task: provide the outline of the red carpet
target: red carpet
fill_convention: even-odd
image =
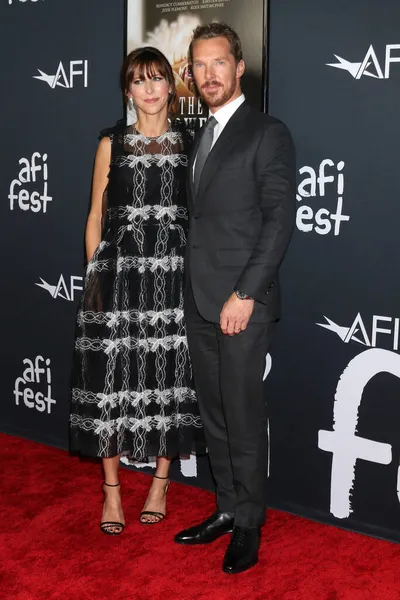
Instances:
[[[400,600],[400,549],[398,545],[339,530],[276,511],[270,511],[268,524],[264,529],[260,564],[248,572],[235,576],[225,575],[220,569],[228,538],[222,538],[210,546],[187,548],[174,544],[173,535],[181,528],[200,520],[214,510],[213,494],[172,482],[168,495],[168,516],[161,525],[150,527],[141,526],[137,521],[150,481],[149,475],[120,470],[127,527],[120,538],[104,536],[98,528],[102,502],[100,468],[96,463],[82,462],[65,452],[10,436],[0,435],[1,484],[0,583],[0,598],[9,600],[201,600]]]

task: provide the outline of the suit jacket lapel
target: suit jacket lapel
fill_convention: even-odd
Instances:
[[[208,186],[211,182],[222,161],[228,156],[230,147],[235,143],[238,133],[245,124],[245,117],[249,107],[245,101],[232,116],[218,138],[208,156],[203,168],[197,193],[196,195],[192,183],[193,195],[197,202],[205,192]],[[193,168],[193,162],[197,152],[199,139],[192,155],[191,168]]]

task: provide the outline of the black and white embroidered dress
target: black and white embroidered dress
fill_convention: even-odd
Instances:
[[[87,267],[84,290],[78,314],[74,361],[70,428],[71,450],[89,456],[110,457],[123,453],[145,462],[149,457],[186,455],[195,451],[204,451],[202,429],[192,379],[183,314],[183,272],[187,225],[185,182],[188,134],[172,124],[169,131],[157,138],[146,138],[132,127],[120,124],[102,134],[110,136],[112,149],[109,179],[103,202],[104,221],[102,240]]]

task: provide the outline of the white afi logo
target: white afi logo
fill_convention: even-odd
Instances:
[[[318,197],[324,199],[328,195],[327,202],[333,197],[336,205],[333,209],[323,208],[313,209],[311,206],[303,204],[297,209],[296,220],[296,225],[299,230],[306,233],[313,231],[320,235],[327,235],[333,230],[333,235],[337,237],[340,233],[342,223],[350,220],[350,216],[343,213],[344,176],[342,172],[345,166],[344,160],[337,163],[330,159],[323,159],[316,170],[310,166],[304,166],[298,170],[301,175],[305,175],[304,179],[299,183],[297,190],[296,198],[298,202],[302,202],[305,198],[310,199]]]
[[[268,443],[267,452],[267,479],[270,475],[270,461],[271,457],[270,438],[270,420],[267,416],[267,445]],[[270,373],[272,368],[272,358],[269,352],[266,356],[265,367],[263,378],[263,381],[265,381]]]
[[[50,360],[38,355],[33,361],[27,358],[22,361],[25,368],[21,376],[16,379],[14,390],[15,402],[18,407],[22,399],[25,406],[31,409],[35,409],[40,412],[46,412],[50,415],[52,406],[57,401],[52,398],[51,381],[51,375]],[[35,390],[38,384],[44,384],[45,392]],[[33,384],[35,384],[35,388],[31,389]]]
[[[56,285],[49,284],[43,278],[39,277],[41,283],[34,283],[39,287],[45,290],[55,299],[60,298],[64,299],[68,301],[75,301],[75,292],[84,290],[82,285],[83,281],[83,276],[70,276],[69,280],[68,285],[63,275],[61,275]]]
[[[348,518],[352,511],[351,497],[355,482],[356,463],[359,459],[388,466],[392,460],[392,445],[361,437],[357,433],[359,414],[364,388],[375,376],[381,373],[388,373],[400,378],[400,355],[390,351],[376,348],[367,350],[352,359],[340,377],[336,390],[333,414],[333,431],[319,430],[318,447],[322,450],[332,453],[331,490],[330,499],[330,512],[336,517],[340,519]],[[397,495],[400,502],[400,466],[397,477]]]
[[[391,71],[391,63],[400,63],[400,55],[392,55],[393,51],[400,51],[400,44],[390,44],[385,46],[385,55],[384,68],[382,69],[375,52],[373,45],[370,45],[365,56],[361,62],[351,62],[337,55],[334,55],[338,62],[336,63],[325,63],[329,66],[348,71],[355,79],[359,79],[363,76],[366,76],[379,79],[389,79]]]
[[[378,346],[382,346],[381,337],[378,344],[378,334],[382,334],[389,337],[384,338],[390,345],[392,350],[398,351],[399,345],[400,318],[394,318],[387,316],[383,316],[373,315],[371,325],[369,329],[370,333],[369,336],[367,330],[360,313],[358,313],[350,327],[342,326],[337,324],[333,321],[325,316],[326,323],[315,323],[319,326],[334,332],[345,344],[351,341],[356,342],[365,346],[374,348]],[[386,327],[381,327],[382,323],[386,323]]]
[[[36,3],[44,0],[8,0],[8,4],[10,5],[13,4],[13,1],[16,1],[20,3],[25,3],[29,1],[33,3]]]
[[[187,459],[180,459],[180,468],[181,474],[185,477],[197,477],[197,460],[196,456],[192,455]],[[156,468],[156,461],[150,461],[147,463],[138,462],[130,460],[127,456],[122,456],[120,460],[124,464],[140,469],[143,468]]]
[[[10,202],[10,210],[14,210],[17,205],[21,210],[26,211],[30,210],[35,213],[41,212],[46,213],[47,209],[47,203],[53,200],[48,194],[48,170],[47,159],[48,157],[46,153],[42,155],[38,152],[34,152],[30,158],[22,158],[18,161],[22,168],[19,170],[18,179],[13,180],[10,185],[8,198]],[[23,186],[23,184],[40,183],[39,179],[42,179],[42,189],[40,193],[37,189],[31,192]]]
[[[38,70],[39,74],[32,77],[45,82],[53,89],[58,86],[64,88],[73,88],[75,83],[75,78],[81,78],[84,88],[88,88],[88,60],[73,60],[68,63],[66,69],[61,61],[60,62],[55,73],[49,75],[39,69]]]

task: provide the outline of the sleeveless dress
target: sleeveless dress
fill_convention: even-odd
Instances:
[[[183,274],[187,227],[185,180],[189,134],[173,123],[169,131],[157,138],[148,138],[121,122],[113,128],[101,133],[111,138],[111,161],[108,184],[103,200],[103,228],[102,241],[87,266],[83,295],[78,313],[74,355],[70,429],[71,450],[87,456],[111,457],[123,452],[140,462],[156,456],[176,457],[205,451],[202,427],[193,383],[183,315]]]

